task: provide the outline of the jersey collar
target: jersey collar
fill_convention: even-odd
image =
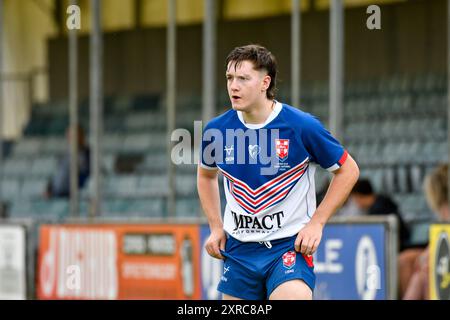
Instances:
[[[241,111],[237,111],[237,114],[239,119],[243,124],[243,125],[249,129],[258,129],[262,128],[276,118],[281,111],[283,107],[281,103],[275,100],[275,105],[273,110],[269,116],[264,123],[258,124],[253,124],[245,123],[243,116]]]

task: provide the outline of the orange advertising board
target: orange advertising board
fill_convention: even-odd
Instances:
[[[37,278],[38,279],[37,294],[38,299],[201,299],[199,260],[199,225],[153,225],[125,224],[117,225],[109,224],[107,225],[43,225],[40,230],[40,239]]]

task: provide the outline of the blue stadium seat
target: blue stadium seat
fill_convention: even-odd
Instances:
[[[116,176],[107,176],[105,180],[105,187],[104,191],[105,195],[123,197],[135,197],[138,191],[138,187],[139,177],[134,175],[124,175]]]
[[[5,160],[4,165],[2,172],[4,176],[8,177],[9,176],[18,177],[22,176],[28,171],[31,166],[31,162],[32,160],[28,158],[9,158]]]
[[[203,214],[202,213],[199,201],[197,197],[193,197],[195,198],[177,198],[176,201],[176,216],[179,217],[199,217]]]
[[[165,115],[164,113],[146,112],[137,112],[129,114],[125,117],[124,122],[124,129],[128,132],[142,132],[148,131],[151,129],[155,129],[164,128],[166,124]]]
[[[103,138],[103,143],[102,148],[103,146],[103,151],[111,153],[117,152],[121,151],[124,141],[124,136],[119,134],[110,134],[108,135],[104,135]]]
[[[68,213],[68,206],[67,201],[61,200],[42,200],[24,201],[22,200],[13,202],[9,211],[9,216],[13,218],[24,218],[26,217],[35,219],[41,222],[47,221],[54,222],[61,222],[67,217]]]
[[[50,155],[56,155],[60,156],[67,152],[69,148],[69,146],[67,142],[67,139],[63,136],[59,136],[61,137],[48,137],[42,138],[42,145],[41,150],[43,154]]]
[[[142,194],[152,196],[167,196],[169,192],[168,179],[167,175],[163,175],[145,175],[140,177],[139,184],[139,193]]]
[[[48,156],[50,157],[39,157],[33,160],[31,167],[31,171],[30,173],[34,176],[48,177],[52,175],[55,171],[57,167],[57,161],[56,157],[52,156]]]
[[[114,112],[119,113],[124,113],[131,109],[132,107],[133,102],[133,98],[130,96],[123,95],[121,96],[116,96],[111,102],[111,108]]]
[[[147,153],[151,151],[152,152],[163,152],[166,150],[169,137],[168,138],[167,132],[156,131],[149,134],[149,148],[151,149],[143,150]]]
[[[144,161],[140,164],[138,168],[138,172],[146,172],[153,171],[157,172],[166,171],[168,164],[167,154],[164,152],[160,153],[148,153],[145,157]]]
[[[150,151],[150,148],[152,144],[152,135],[147,133],[143,133],[145,134],[133,134],[125,136],[124,145],[123,143],[122,151],[127,152],[132,152],[139,153],[137,152],[145,153]],[[166,140],[162,141],[166,143],[167,144]]]
[[[33,138],[28,137],[26,138],[21,140],[17,142],[13,149],[13,156],[18,157],[30,157],[40,153],[41,148],[43,143],[41,139],[33,137]]]
[[[21,197],[26,198],[41,198],[43,195],[47,185],[48,180],[44,178],[31,178],[27,179],[24,179],[21,190]]]
[[[177,175],[176,178],[176,186],[177,194],[182,195],[192,195],[197,193],[196,188],[197,182],[196,184],[197,178],[198,177],[194,174],[195,175],[190,174],[192,175]]]
[[[0,188],[1,186],[1,195],[3,200],[9,202],[19,198],[20,194],[21,184],[21,180],[20,180],[16,178],[4,178],[6,177],[2,178]]]
[[[130,204],[122,199],[105,199],[102,204],[102,211],[104,216],[116,216],[125,217],[125,214]]]
[[[165,213],[165,198],[154,198],[150,199],[139,199],[130,201],[130,204],[128,208],[126,213],[129,215],[138,215],[144,217],[163,217]]]

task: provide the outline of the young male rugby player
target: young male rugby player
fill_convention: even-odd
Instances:
[[[202,207],[207,217],[211,233],[206,243],[206,250],[213,257],[224,260],[224,269],[218,289],[226,299],[312,299],[315,279],[312,256],[320,243],[324,226],[332,215],[345,201],[359,176],[358,166],[349,154],[315,117],[298,109],[275,100],[277,66],[275,58],[266,48],[256,45],[248,45],[233,49],[226,59],[227,87],[232,109],[213,119],[206,125],[203,132],[201,161],[198,167],[197,187]],[[317,164],[333,173],[333,177],[322,203],[316,208],[314,173]],[[223,176],[227,204],[223,219],[221,215],[218,176],[219,171]],[[271,155],[268,162],[264,155]]]

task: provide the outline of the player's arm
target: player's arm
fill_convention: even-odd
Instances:
[[[201,205],[209,224],[211,233],[209,238],[206,243],[205,248],[210,255],[216,258],[223,259],[219,249],[224,250],[225,248],[226,236],[223,227],[223,222],[221,217],[220,196],[218,182],[218,169],[205,169],[199,164],[197,174],[197,187]]]
[[[352,157],[348,154],[347,158],[341,167],[333,172],[333,177],[327,191],[325,196],[315,212],[309,223],[300,231],[295,243],[296,250],[302,252],[300,253],[311,255],[316,251],[321,239],[323,228],[331,217],[343,204],[348,197],[359,176],[359,170],[358,166]]]
[[[342,206],[348,197],[359,176],[359,170],[358,166],[352,157],[348,155],[346,160],[340,168],[333,172],[333,176],[325,196],[320,204],[311,220],[312,221],[324,226],[335,212]]]

